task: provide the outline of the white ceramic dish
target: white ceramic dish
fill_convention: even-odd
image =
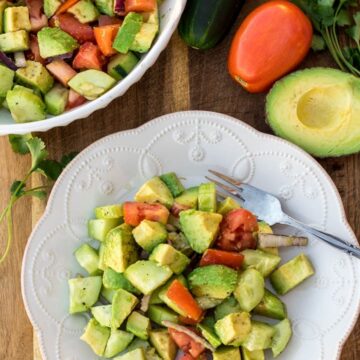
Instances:
[[[69,316],[67,279],[83,272],[76,262],[72,252],[87,239],[86,221],[93,216],[92,211],[97,206],[131,199],[139,185],[153,175],[172,170],[185,177],[187,185],[203,182],[208,168],[214,168],[240,178],[281,197],[285,208],[293,216],[355,243],[356,239],[346,220],[339,195],[330,178],[314,159],[298,148],[278,138],[260,133],[247,125],[233,118],[215,113],[191,111],[171,114],[156,119],[137,129],[114,134],[98,141],[79,154],[63,173],[53,189],[45,214],[31,235],[24,255],[22,271],[22,289],[25,306],[32,323],[37,331],[44,360],[89,360],[97,358],[79,338],[86,321],[85,315]],[[334,360],[340,358],[341,349],[359,314],[360,294],[360,261],[311,238],[310,245],[303,250],[309,255],[316,269],[316,275],[284,297],[293,326],[294,335],[289,347],[278,359],[305,360]],[[282,257],[286,260],[298,253],[299,249],[282,250]]]
[[[31,132],[46,131],[52,128],[60,126],[65,126],[76,120],[88,117],[95,111],[104,108],[113,100],[121,96],[135,83],[139,81],[144,74],[155,62],[161,53],[166,47],[172,35],[176,29],[182,13],[186,4],[186,0],[163,0],[159,8],[160,16],[160,29],[159,34],[154,44],[151,49],[141,60],[134,70],[128,76],[109,91],[94,101],[90,101],[74,109],[57,116],[48,116],[46,120],[24,123],[15,123],[12,118],[10,112],[4,108],[0,109],[0,135],[15,134],[25,134]]]

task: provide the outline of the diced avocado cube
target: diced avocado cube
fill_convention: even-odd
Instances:
[[[17,85],[12,89],[7,92],[6,99],[9,109],[14,120],[19,123],[40,120],[42,120],[46,118],[45,105],[40,96],[36,95],[33,91],[27,88]]]
[[[87,311],[89,309],[97,302],[100,293],[102,282],[101,276],[91,276],[93,277],[76,278],[68,280],[69,288],[69,310],[70,314]]]
[[[24,51],[29,49],[29,34],[27,31],[23,30],[19,30],[19,31],[0,34],[0,51],[2,51],[6,53],[11,52]]]
[[[119,219],[123,217],[123,207],[120,203],[115,205],[109,205],[95,208],[95,215],[97,219]]]
[[[99,262],[99,256],[97,251],[92,247],[88,244],[83,244],[74,252],[77,261],[78,261],[79,265],[85,269],[90,275],[98,275],[100,271],[99,270],[98,266]]]
[[[47,18],[51,18],[55,13],[62,3],[60,0],[44,0],[44,6],[43,4],[44,10],[44,12],[47,17]]]
[[[245,340],[241,345],[245,348],[251,351],[264,350],[270,348],[272,344],[272,339],[275,333],[275,329],[271,326],[265,323],[256,321],[251,321],[251,330],[248,336]]]
[[[187,189],[179,196],[174,199],[174,202],[184,206],[186,206],[190,208],[196,209],[198,205],[198,193],[199,187],[194,187]]]
[[[80,339],[87,343],[92,349],[96,355],[101,356],[103,355],[106,347],[107,342],[110,336],[110,329],[106,327],[101,326],[93,317],[88,323],[84,332]]]
[[[222,265],[210,265],[208,266],[195,268],[188,276],[189,286],[191,291],[196,297],[207,296],[217,299],[225,299],[231,295],[235,288],[237,281],[238,275],[236,271],[232,269]]]
[[[145,353],[144,349],[140,348],[139,348],[137,349],[136,349],[123,355],[117,356],[119,357],[114,358],[114,360],[146,360]]]
[[[173,197],[170,191],[163,181],[158,177],[153,177],[142,185],[138,191],[135,195],[135,201],[139,202],[152,203],[160,203],[164,205],[169,208],[173,205]]]
[[[222,343],[225,345],[239,346],[244,340],[248,338],[251,330],[251,324],[250,317],[249,313],[245,312],[239,312],[230,314],[219,320],[215,324],[215,330]]]
[[[103,288],[102,288],[101,292],[101,296],[105,299],[110,303],[112,303],[113,298],[116,292],[116,290],[109,289]]]
[[[278,294],[283,295],[285,294],[300,284],[315,273],[314,269],[309,259],[303,254],[299,255],[283,265],[273,272],[270,277],[271,284]]]
[[[239,348],[235,347],[223,347],[214,352],[213,355],[213,360],[241,360],[241,358]]]
[[[111,76],[117,80],[121,80],[127,76],[135,67],[139,61],[138,57],[133,53],[129,51],[128,53],[124,54],[118,54],[112,57],[108,64],[107,69],[107,73]]]
[[[217,305],[214,312],[215,320],[219,320],[232,313],[241,312],[241,308],[238,302],[235,298],[234,296],[229,296],[231,297],[226,298],[221,304]]]
[[[133,229],[132,233],[137,244],[149,253],[158,245],[167,241],[167,231],[164,225],[160,223],[148,220],[143,220],[138,226]]]
[[[250,351],[243,347],[241,348],[242,360],[265,360],[265,355],[263,350],[260,350]]]
[[[172,275],[171,269],[167,266],[162,266],[152,261],[146,260],[140,260],[135,263],[129,266],[125,271],[125,276],[132,284],[135,287],[139,290],[144,294],[147,295],[151,293],[156,289],[165,283]]]
[[[274,255],[270,253],[265,252],[261,250],[246,249],[241,252],[244,256],[243,266],[246,270],[246,268],[254,268],[257,270],[265,277],[269,276],[275,269],[279,264],[281,260],[280,256]]]
[[[149,51],[156,36],[159,30],[159,18],[157,5],[152,12],[142,14],[144,19],[148,19],[141,25],[140,31],[136,35],[129,49],[136,52],[143,53]],[[173,196],[178,196],[179,194],[175,195]]]
[[[41,57],[45,59],[49,57],[52,57],[68,53],[78,48],[79,46],[78,42],[70,35],[57,27],[49,28],[51,27],[44,27],[37,34],[38,38],[39,48]]]
[[[134,295],[122,289],[118,289],[115,294],[112,300],[112,314],[111,327],[115,329],[119,328],[124,321],[130,314],[137,305],[139,301]]]
[[[3,24],[5,32],[14,32],[20,30],[31,31],[31,26],[29,14],[29,10],[27,6],[16,6],[14,7],[7,7],[4,12]]]
[[[74,15],[77,20],[81,23],[87,23],[92,22],[97,20],[100,15],[99,11],[97,9],[91,0],[80,0],[67,10],[70,13]]]
[[[165,184],[169,189],[173,196],[174,197],[176,197],[180,195],[185,189],[181,182],[177,176],[174,172],[164,174],[160,176],[160,178]]]
[[[155,348],[163,360],[175,360],[177,352],[177,347],[175,343],[172,339],[169,333],[166,329],[159,329],[155,330],[150,331],[150,341],[151,343]]]
[[[105,288],[115,290],[119,289],[123,289],[127,291],[135,294],[139,294],[139,292],[126,278],[123,273],[119,273],[110,268],[106,268],[104,271],[103,276],[103,284]]]
[[[141,339],[146,340],[149,338],[149,332],[151,329],[151,324],[150,319],[146,317],[138,312],[134,311],[130,315],[127,320],[126,326],[126,330]]]
[[[39,90],[42,94],[46,94],[52,87],[54,83],[54,80],[45,67],[40,63],[35,61],[27,60],[26,63],[26,67],[20,68],[16,71],[16,79],[18,83],[28,86],[36,90]]]
[[[109,338],[105,349],[104,356],[106,358],[111,358],[123,351],[127,348],[132,341],[134,337],[134,335],[124,331],[116,329],[111,329],[111,333]]]
[[[100,12],[101,13],[109,16],[113,16],[115,15],[114,10],[114,0],[95,0],[96,7],[97,7]]]
[[[104,94],[106,92],[116,84],[116,80],[110,76],[106,73],[98,70],[90,69],[81,72],[74,76],[67,84],[75,91],[89,100],[93,100]]]
[[[252,310],[260,303],[264,296],[265,290],[264,285],[265,287],[264,279],[260,272],[253,268],[249,268],[242,273],[240,275],[234,291],[234,295],[239,303],[242,310],[250,312]]]
[[[197,325],[197,327],[200,331],[202,336],[215,348],[219,347],[222,344],[219,338],[216,334],[214,328],[215,323],[210,326],[209,322],[206,322],[204,318],[204,321],[201,323]]]
[[[110,327],[111,327],[112,313],[112,305],[101,305],[103,306],[99,306],[93,307],[91,308],[91,312],[94,317],[101,326]]]
[[[204,310],[210,309],[215,307],[223,302],[223,299],[216,299],[211,297],[205,296],[201,296],[203,297],[197,297],[196,300],[199,306]]]
[[[227,197],[218,205],[217,212],[218,213],[222,214],[223,216],[230,212],[231,211],[237,209],[241,207],[234,199],[230,197]]]
[[[140,30],[143,22],[143,18],[140,14],[133,12],[129,12],[126,16],[121,27],[120,28],[114,40],[113,45],[114,49],[121,53],[127,53],[129,50],[134,40],[136,35]]]
[[[104,261],[105,265],[120,273],[124,272],[127,267],[137,261],[138,256],[137,247],[135,242],[131,233],[131,227],[125,224],[123,224],[113,229],[107,234],[106,239],[104,243]]]
[[[0,35],[3,31],[3,21],[4,11],[6,8],[8,4],[6,0],[0,0]]]
[[[0,76],[1,80],[0,85],[0,98],[5,98],[8,91],[12,89],[13,85],[13,81],[15,73],[14,71],[5,66],[1,64],[0,65]]]
[[[156,305],[150,305],[148,311],[148,315],[151,320],[155,323],[161,326],[164,326],[162,322],[165,321],[170,321],[176,323],[180,322],[179,321],[179,317],[176,313],[164,306]]]
[[[261,301],[253,310],[254,314],[260,315],[271,318],[276,319],[282,320],[286,318],[287,314],[286,307],[284,303],[276,296],[269,291],[270,290],[265,289],[265,293],[263,298]]]
[[[284,350],[289,342],[292,335],[292,330],[290,321],[287,319],[285,319],[273,326],[275,330],[275,334],[273,335],[271,347],[274,358],[275,357],[279,356]]]
[[[62,114],[65,110],[68,102],[69,94],[69,90],[60,84],[58,83],[54,85],[54,86],[50,91],[45,94],[44,100],[46,105],[46,109],[49,114],[54,115],[58,115]]]
[[[109,231],[117,227],[121,222],[119,219],[92,219],[88,221],[88,231],[89,237],[100,241],[104,241]]]
[[[217,206],[216,191],[216,187],[214,183],[204,183],[206,184],[202,184],[199,186],[198,195],[198,207],[200,211],[209,212],[216,212]]]
[[[173,273],[178,274],[182,273],[186,268],[190,262],[190,259],[185,255],[180,252],[170,245],[168,244],[158,244],[152,252],[149,258],[149,260],[155,261],[161,265],[168,265],[173,272]]]
[[[189,242],[194,251],[198,253],[203,253],[207,249],[212,246],[218,234],[219,230],[219,226],[222,220],[222,216],[221,214],[192,210],[193,209],[180,212],[180,224],[182,230]]]

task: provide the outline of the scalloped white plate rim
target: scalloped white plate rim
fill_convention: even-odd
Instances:
[[[87,147],[79,153],[62,173],[54,185],[48,200],[46,208],[43,215],[33,229],[25,248],[22,261],[21,278],[21,288],[23,301],[25,309],[38,337],[41,354],[45,360],[44,353],[43,334],[35,319],[31,312],[25,293],[24,287],[25,261],[27,257],[28,250],[36,232],[40,226],[44,223],[50,213],[51,204],[58,188],[63,179],[72,168],[71,164],[83,157],[87,153],[93,150],[100,145],[112,138],[116,138],[120,134],[131,134],[136,135],[157,123],[166,120],[170,120],[174,117],[183,116],[201,115],[220,118],[234,122],[238,124],[240,122],[242,126],[259,138],[263,137],[267,138],[296,150],[324,175],[328,182],[335,196],[339,206],[341,214],[341,220],[349,232],[354,242],[359,244],[354,232],[347,220],[343,202],[337,188],[327,172],[312,156],[297,146],[287,141],[276,136],[260,132],[251,126],[234,117],[224,114],[210,111],[190,110],[171,113],[155,118],[136,128],[113,133],[98,140]],[[345,343],[357,322],[360,312],[360,302],[353,316],[353,320],[348,329],[338,344],[338,351],[336,356],[336,360],[340,359],[342,350]]]
[[[43,132],[56,127],[65,126],[77,120],[85,118],[89,116],[96,111],[104,108],[117,98],[125,94],[131,86],[138,82],[144,75],[147,70],[152,67],[162,52],[164,51],[177,27],[179,21],[186,4],[186,0],[173,0],[172,12],[178,11],[169,21],[169,24],[161,31],[149,52],[145,54],[141,61],[129,75],[107,92],[95,100],[89,101],[82,105],[57,116],[50,116],[43,120],[25,123],[0,124],[0,135],[15,134],[25,134],[31,132]]]

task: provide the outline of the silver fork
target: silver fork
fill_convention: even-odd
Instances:
[[[230,186],[206,176],[207,179],[213,182],[228,194],[241,199],[244,207],[256,215],[260,219],[268,223],[269,225],[280,224],[288,225],[310,234],[343,251],[360,259],[360,248],[335,236],[319,230],[292,218],[283,211],[279,199],[273,195],[255,187],[213,170],[209,170],[209,172],[218,177],[230,185]]]

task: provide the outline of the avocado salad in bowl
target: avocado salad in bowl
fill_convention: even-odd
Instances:
[[[34,131],[45,131],[53,127],[66,125],[74,120],[88,116],[96,110],[104,107],[117,97],[123,95],[131,85],[138,81],[148,68],[152,66],[161,52],[166,46],[178,22],[186,1],[165,0],[159,3],[155,0],[29,0],[16,3],[0,0],[0,7],[0,118],[0,134],[22,134]]]
[[[79,264],[88,275],[69,279],[69,314],[89,312],[91,317],[81,337],[97,355],[118,360],[175,359],[179,348],[183,353],[182,360],[205,359],[208,352],[212,354],[214,360],[231,359],[265,359],[264,351],[270,348],[275,358],[284,351],[292,335],[291,322],[288,318],[285,303],[277,296],[286,294],[314,274],[314,269],[308,257],[303,252],[279,267],[281,261],[278,246],[291,246],[299,243],[295,237],[281,235],[273,236],[271,226],[259,221],[252,213],[243,208],[230,196],[220,200],[214,183],[210,182],[186,189],[173,171],[150,179],[143,184],[134,196],[134,201],[128,201],[122,204],[97,207],[94,212],[96,218],[88,221],[89,237],[99,242],[96,248],[84,243],[77,248],[74,254]],[[272,323],[256,320],[256,315],[276,320]],[[272,289],[264,283],[266,278],[270,280]]]

